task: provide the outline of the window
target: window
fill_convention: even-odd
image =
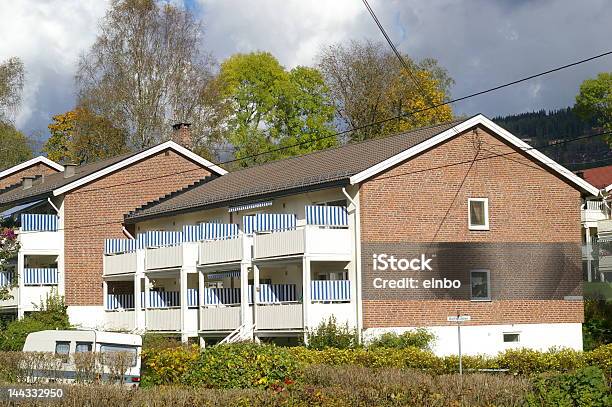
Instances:
[[[63,363],[67,363],[69,358],[70,346],[70,342],[56,342],[55,349],[55,354],[59,356]]]
[[[488,198],[468,198],[468,225],[470,230],[489,230]]]
[[[75,353],[80,353],[91,352],[92,350],[92,343],[88,342],[77,342],[76,344]]]
[[[471,296],[471,300],[476,301],[488,301],[491,299],[490,292],[490,276],[488,270],[475,270],[470,272]]]
[[[102,357],[103,363],[107,365],[105,358],[109,355],[123,352],[128,354],[132,356],[131,367],[136,366],[137,358],[137,348],[130,346],[117,345],[113,345],[101,344],[100,350]]]
[[[520,334],[518,333],[503,333],[503,342],[505,343],[520,342]]]

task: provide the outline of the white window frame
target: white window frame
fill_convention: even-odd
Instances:
[[[470,300],[474,302],[490,302],[492,297],[491,294],[491,285],[490,270],[486,269],[472,269],[474,270],[470,270]],[[472,273],[474,273],[475,272],[482,272],[486,273],[487,277],[487,298],[474,298],[472,290],[473,286],[472,285]]]
[[[488,198],[468,198],[468,226],[469,230],[489,230],[489,217]],[[471,218],[471,202],[482,202],[484,205],[484,213],[485,225],[473,225]]]

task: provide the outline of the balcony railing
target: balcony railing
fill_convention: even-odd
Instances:
[[[217,330],[224,331],[230,331],[240,326],[240,306],[229,306],[225,307],[216,307],[214,308],[200,307],[200,331],[213,331]]]
[[[242,261],[243,254],[244,236],[239,236],[241,237],[221,240],[204,241],[199,243],[199,264],[204,265]]]
[[[13,271],[0,271],[0,287],[8,286],[14,284],[15,274]]]
[[[308,227],[291,230],[268,233],[256,234],[254,240],[254,258],[261,259],[296,255],[300,255],[306,253],[314,255],[350,255],[351,249],[351,237],[348,229],[332,228],[325,228],[314,226],[306,226]]]
[[[183,250],[181,246],[171,246],[167,247],[151,248],[146,250],[146,270],[176,268],[181,267],[183,262]]]
[[[347,302],[351,300],[351,291],[350,280],[313,280],[311,283],[311,297],[312,301],[323,302]]]
[[[21,214],[20,218],[21,226],[21,230],[26,232],[31,231],[58,231],[58,215],[40,214]]]
[[[112,312],[105,313],[105,324],[109,329],[114,330],[127,330],[129,331],[135,329],[135,314],[133,310],[128,311]]]
[[[180,308],[161,308],[157,309],[150,309],[146,311],[146,324],[147,330],[158,331],[180,331],[181,327],[181,312]]]
[[[107,295],[107,310],[132,309],[134,309],[134,294],[116,294],[112,293]]]
[[[51,285],[57,285],[59,276],[58,269],[56,268],[24,268],[24,285],[28,286]]]
[[[125,252],[125,253],[110,255],[105,255],[103,261],[103,275],[108,276],[122,274],[136,273],[137,269],[137,256],[136,252]]]
[[[283,304],[279,305],[266,305],[258,306],[256,310],[256,325],[258,330],[299,329],[303,328],[303,313],[302,304]]]

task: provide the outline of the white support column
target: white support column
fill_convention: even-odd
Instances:
[[[198,322],[199,320],[198,330],[200,330],[203,323],[201,319],[203,306],[204,306],[204,300],[205,296],[204,295],[205,289],[204,278],[204,274],[202,271],[198,271]],[[206,345],[202,337],[200,337],[200,346],[203,347]]]
[[[187,270],[183,268],[179,271],[179,283],[180,289],[179,294],[180,298],[181,332],[181,342],[187,342],[188,335],[186,335],[187,315],[188,306],[187,283]]]
[[[585,239],[587,250],[588,257],[587,260],[587,281],[590,282],[592,281],[592,262],[590,258],[592,251],[592,241],[590,233],[590,228],[587,226],[585,226]]]
[[[252,314],[249,312],[250,308],[248,298],[248,283],[249,263],[245,262],[241,262],[240,267],[240,305],[241,309],[240,313],[241,317],[240,320],[242,324],[247,326],[252,324],[253,318]]]
[[[150,280],[147,274],[143,272],[144,284],[145,294],[145,298],[143,306],[145,311],[144,313],[145,317],[145,329],[148,329],[148,323],[149,319],[148,317],[150,302]]]
[[[108,283],[104,278],[102,283],[103,285],[103,306],[104,310],[108,310]]]
[[[302,294],[303,308],[303,318],[304,338],[304,342],[307,343],[308,337],[307,338],[308,322],[308,310],[311,300],[311,269],[310,258],[304,255],[302,265],[302,276],[303,274],[302,284],[303,296]]]
[[[24,266],[25,256],[23,252],[19,251],[18,256],[17,270],[18,276],[17,304],[17,313],[18,319],[23,318],[24,314],[24,306],[27,304],[24,304],[24,277],[25,279],[24,272]]]
[[[255,324],[255,329],[257,329],[257,307],[260,288],[259,283],[259,267],[255,264],[253,264],[253,291],[252,295],[253,305],[253,324]]]
[[[145,256],[146,250],[142,249],[138,249],[136,252],[137,265],[137,269],[134,278],[134,305],[135,325],[134,325],[137,330],[143,330],[146,328],[145,319],[145,313],[143,310],[144,305],[142,300],[141,293],[142,279],[144,278],[145,268]]]

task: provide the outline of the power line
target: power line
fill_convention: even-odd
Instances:
[[[377,180],[385,179],[425,172],[428,171],[432,171],[459,165],[468,164],[473,165],[473,163],[490,159],[501,157],[505,157],[514,154],[519,154],[524,151],[533,150],[537,150],[543,148],[554,147],[586,138],[612,134],[612,131],[609,131],[600,133],[568,139],[558,143],[535,147],[523,148],[518,148],[520,151],[513,151],[505,153],[500,153],[479,158],[476,157],[472,159],[462,161],[429,168],[391,175],[384,177],[377,177]],[[112,221],[108,222],[102,222],[95,224],[89,224],[81,226],[74,226],[67,228],[57,228],[58,231],[86,229],[92,227],[109,225],[121,223],[120,221]]]

